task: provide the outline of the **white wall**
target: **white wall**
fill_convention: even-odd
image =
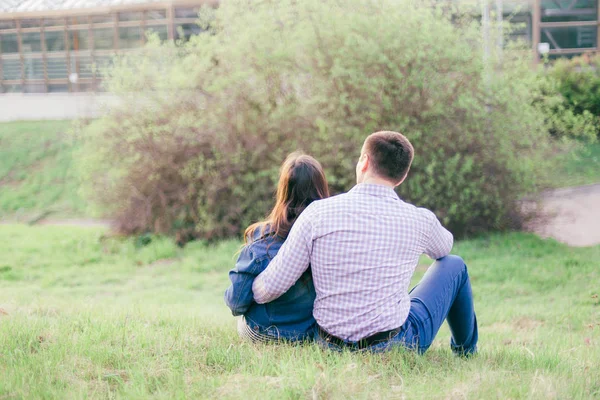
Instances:
[[[102,114],[105,105],[115,104],[116,99],[112,96],[105,94],[69,93],[35,94],[26,94],[17,93],[13,94],[0,94],[0,121],[31,120],[75,119],[85,117],[96,117]]]

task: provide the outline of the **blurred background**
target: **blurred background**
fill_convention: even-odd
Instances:
[[[600,245],[600,104],[599,5],[597,0],[473,1],[389,0],[226,0],[219,2],[182,0],[0,0],[0,399],[97,398],[538,398],[600,398],[600,302],[598,295]],[[386,128],[406,134],[417,152],[407,180],[397,190],[402,199],[432,210],[455,235],[454,252],[467,260],[482,338],[479,356],[466,361],[453,357],[447,345],[451,334],[445,326],[426,356],[403,352],[384,355],[326,353],[315,347],[249,345],[240,340],[223,298],[245,227],[265,217],[273,202],[279,167],[289,153],[300,149],[321,161],[333,194],[351,189],[355,183],[355,166],[366,135]],[[431,261],[422,259],[412,281],[421,278]]]
[[[267,213],[279,164],[286,154],[299,148],[316,156],[325,165],[334,193],[350,189],[353,183],[353,164],[363,138],[374,129],[393,129],[405,132],[418,149],[410,180],[398,190],[405,199],[434,210],[458,236],[528,227],[546,213],[539,199],[550,189],[596,183],[600,105],[598,64],[599,8],[597,0],[467,1],[358,1],[345,4],[311,1],[300,4],[290,1],[247,2],[108,0],[49,1],[5,0],[0,5],[0,121],[11,122],[2,126],[3,167],[1,216],[5,220],[44,220],[50,217],[93,218],[111,222],[121,232],[129,234],[165,233],[184,243],[193,239],[218,239],[239,235],[243,228]]]

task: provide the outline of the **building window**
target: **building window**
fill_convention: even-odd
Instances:
[[[29,32],[27,33],[22,33],[21,37],[22,39],[22,48],[24,53],[31,52],[42,52],[41,41],[41,34],[38,32]]]
[[[200,8],[198,7],[177,7],[174,11],[174,17],[177,19],[198,19],[199,12]]]
[[[42,82],[26,82],[24,86],[24,92],[27,93],[45,93],[46,91],[46,87],[44,83]]]
[[[93,66],[92,57],[89,55],[78,55],[71,58],[71,69],[72,73],[76,73],[79,79],[84,79],[93,78]]]
[[[2,80],[22,80],[21,69],[21,64],[19,59],[4,59],[1,61],[2,65]]]
[[[0,54],[4,54],[19,53],[19,50],[17,34],[0,34]]]
[[[0,20],[0,30],[15,29],[16,29],[16,22],[13,20]]]
[[[65,24],[65,19],[63,18],[44,18],[43,23],[45,27],[62,26],[66,25]]]
[[[103,23],[109,23],[114,22],[114,18],[113,15],[109,14],[99,14],[91,16],[92,23],[96,24]]]
[[[21,93],[23,92],[22,85],[20,84],[7,84],[5,83],[1,86],[0,87],[4,93]]]
[[[168,38],[168,33],[167,26],[165,25],[156,25],[158,26],[153,26],[146,28],[145,33],[146,35],[151,34],[157,34],[161,41],[166,41]]]
[[[24,71],[26,80],[44,80],[44,67],[42,58],[28,57],[24,57]]]
[[[141,21],[143,18],[143,12],[139,11],[134,11],[136,12],[122,12],[118,14],[118,20],[121,21]]]
[[[20,19],[20,24],[21,28],[38,28],[42,26],[42,20],[40,19],[22,19],[21,21]]]
[[[542,0],[541,4],[542,18],[542,22],[558,22],[581,21],[593,21],[597,19],[597,0]]]
[[[185,41],[189,40],[192,35],[198,35],[203,32],[199,25],[195,23],[186,23],[182,24],[176,24],[175,39]]]
[[[77,30],[69,31],[69,47],[71,51],[89,50],[89,32],[86,28],[86,30]]]
[[[141,47],[143,45],[142,36],[142,31],[141,27],[120,27],[119,30],[119,49],[124,49]]]
[[[94,29],[94,49],[99,50],[109,50],[114,49],[114,30],[111,28],[104,28],[100,29]]]
[[[67,79],[68,77],[67,65],[66,58],[66,54],[60,54],[59,57],[53,58],[47,58],[47,73],[49,79]]]
[[[166,18],[166,10],[148,10],[146,14],[146,20],[148,21],[161,20],[165,20]]]
[[[541,41],[550,43],[550,49],[581,48],[595,48],[597,44],[597,26],[582,26],[580,27],[543,28],[542,30]]]
[[[45,32],[46,51],[51,52],[65,51],[65,35],[63,31],[53,31],[49,32]]]
[[[69,89],[68,84],[49,84],[48,87],[48,92],[51,93],[65,93],[69,91]]]

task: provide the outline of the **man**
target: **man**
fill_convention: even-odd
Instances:
[[[432,212],[403,202],[393,190],[406,179],[415,152],[408,139],[398,132],[384,131],[374,133],[365,140],[356,168],[357,185],[347,193],[312,203],[298,218],[283,246],[264,272],[255,279],[252,287],[255,301],[262,304],[277,298],[287,291],[310,265],[316,291],[313,313],[319,327],[317,341],[334,348],[385,350],[399,344],[423,352],[429,348],[443,321],[447,319],[452,334],[451,348],[458,355],[475,354],[478,334],[470,283],[465,263],[459,257],[449,256],[453,243],[453,235],[443,227]],[[417,286],[409,294],[408,287],[421,253],[437,259]]]

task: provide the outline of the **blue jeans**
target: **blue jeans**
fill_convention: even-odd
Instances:
[[[451,348],[454,353],[460,355],[467,355],[474,354],[477,349],[478,333],[476,317],[474,310],[471,286],[466,266],[461,257],[450,255],[440,259],[433,263],[417,286],[410,292],[411,302],[411,308],[408,316],[399,333],[388,341],[367,347],[368,351],[379,352],[388,350],[395,346],[402,346],[423,353],[430,347],[442,323],[447,320],[452,336],[450,343]],[[317,337],[319,343],[335,350],[342,350],[342,347],[326,342],[321,338]]]

